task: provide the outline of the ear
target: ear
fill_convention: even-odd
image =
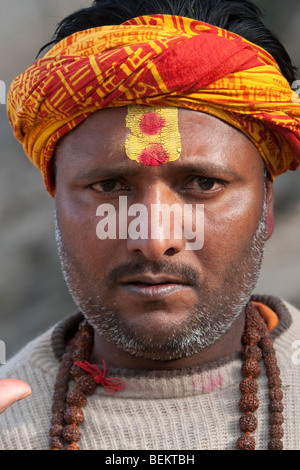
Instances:
[[[266,184],[266,192],[267,190],[266,199],[267,206],[266,209],[266,240],[270,239],[273,233],[274,229],[274,196],[273,187],[273,183],[268,177]]]

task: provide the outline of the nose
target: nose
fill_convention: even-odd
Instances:
[[[141,254],[151,261],[159,260],[163,256],[173,256],[185,249],[185,244],[183,226],[183,205],[172,189],[163,184],[153,184],[144,191],[139,203],[132,206],[128,212],[129,217],[139,213],[137,218],[130,221],[128,228],[127,248],[129,253]]]

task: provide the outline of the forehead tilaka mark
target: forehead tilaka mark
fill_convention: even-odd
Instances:
[[[149,107],[134,105],[128,107],[128,112],[126,118],[126,126],[130,131],[126,139],[125,147],[127,156],[131,159],[149,166],[158,166],[162,164],[176,160],[179,158],[181,151],[181,146],[179,129],[178,124],[178,109],[175,107]]]

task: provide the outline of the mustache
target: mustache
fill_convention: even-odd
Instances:
[[[162,261],[149,261],[144,259],[142,260],[138,260],[122,263],[114,268],[113,268],[108,277],[108,282],[112,285],[118,284],[124,276],[144,274],[149,274],[167,276],[173,276],[180,280],[184,283],[189,284],[194,287],[200,287],[201,284],[199,276],[197,272],[189,266],[178,263]]]

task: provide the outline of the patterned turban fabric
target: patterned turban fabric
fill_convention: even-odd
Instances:
[[[263,158],[272,179],[289,169],[295,170],[300,162],[300,100],[281,73],[278,65],[269,53],[239,36],[217,27],[191,19],[168,15],[150,15],[132,19],[120,25],[99,27],[77,32],[61,41],[11,83],[7,99],[8,115],[16,138],[22,143],[25,152],[42,173],[48,192],[54,196],[53,163],[56,144],[61,137],[72,130],[92,113],[103,108],[128,106],[134,104],[156,106],[171,106],[191,109],[213,115],[240,130],[252,140]]]

